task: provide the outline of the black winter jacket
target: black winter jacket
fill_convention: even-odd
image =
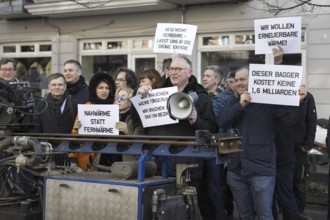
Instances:
[[[195,130],[208,130],[212,133],[217,133],[217,127],[210,97],[203,87],[197,83],[197,79],[192,75],[189,80],[188,84],[182,92],[187,93],[191,91],[198,93],[198,101],[194,104],[198,115],[195,124],[191,125],[188,120],[189,119],[179,120],[179,123],[152,127],[148,128],[148,134],[152,135],[163,136],[195,136]],[[204,159],[200,159],[189,157],[171,157],[170,160],[169,175],[174,177],[176,173],[175,169],[175,165],[179,163],[187,163],[191,164],[196,163],[200,166],[191,170],[191,178],[194,180],[201,178],[203,174],[203,165]],[[173,86],[168,77],[164,84],[164,87],[169,87]],[[179,146],[176,150],[180,150]]]
[[[188,119],[180,120],[178,124],[173,124],[151,127],[148,133],[152,135],[163,136],[195,136],[195,130],[208,130],[212,133],[217,133],[217,127],[214,114],[211,100],[207,93],[203,87],[203,86],[197,83],[197,79],[192,75],[189,80],[188,84],[182,92],[187,93],[191,91],[198,93],[198,101],[194,104],[197,111],[197,119],[194,125],[190,125]],[[169,78],[168,77],[164,84],[164,87],[169,87],[173,86]]]
[[[36,120],[38,125],[35,129],[35,132],[40,133],[63,133],[70,134],[74,124],[77,113],[77,109],[78,101],[72,98],[72,96],[68,96],[65,103],[64,109],[62,113],[59,118],[56,117],[54,111],[53,112],[49,106],[48,107],[43,113],[42,113],[38,115],[37,116]],[[36,107],[37,111],[37,112],[41,112],[44,108],[44,104],[42,103],[38,103]]]
[[[313,96],[308,92],[306,97],[305,98],[306,105],[304,114],[303,118],[299,117],[297,117],[302,119],[297,121],[299,122],[293,127],[293,134],[295,149],[301,149],[301,146],[303,146],[308,150],[309,150],[313,147],[314,143],[317,121],[317,115],[315,103]]]
[[[72,84],[67,84],[67,88],[69,93],[72,97],[72,98],[77,100],[80,103],[78,104],[83,104],[89,101],[89,90],[88,86],[85,82],[85,80],[83,76],[80,76],[79,80],[76,83]]]

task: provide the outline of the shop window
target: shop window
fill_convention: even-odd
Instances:
[[[125,66],[127,66],[127,55],[98,55],[94,56],[82,56],[83,75],[87,81],[89,81],[94,73],[101,72],[105,72],[111,74],[113,77],[117,68]]]

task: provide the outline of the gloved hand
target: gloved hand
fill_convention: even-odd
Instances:
[[[76,120],[76,121],[73,128],[77,130],[81,127],[81,121],[80,120]]]
[[[128,130],[127,123],[123,122],[116,122],[115,127],[115,128],[121,132],[125,133],[123,134],[128,134]]]

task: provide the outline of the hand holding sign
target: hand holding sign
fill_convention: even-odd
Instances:
[[[307,93],[305,85],[301,85],[298,91],[299,96],[300,94],[300,99],[301,101],[304,100],[304,99],[307,95]]]
[[[274,64],[278,64],[277,65],[282,63],[283,59],[283,47],[280,45],[276,46],[272,49],[272,50],[274,58]]]
[[[81,121],[80,120],[76,120],[74,124],[74,129],[78,130],[81,126]]]
[[[137,91],[137,94],[141,96],[143,98],[147,96],[151,91],[152,93],[152,87],[148,85],[143,85],[145,86],[140,86]]]
[[[251,96],[249,92],[247,91],[245,91],[245,92],[241,94],[240,99],[240,103],[242,107],[243,108],[248,105],[251,101]]]
[[[128,134],[128,130],[127,123],[119,121],[120,122],[116,122],[115,127],[115,128],[121,132],[125,133],[123,134]]]

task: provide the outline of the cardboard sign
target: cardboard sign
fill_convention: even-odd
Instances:
[[[155,35],[155,38],[153,52],[158,53],[173,53],[191,55],[197,30],[197,26],[184,24],[168,23],[158,23]]]
[[[282,18],[262,19],[254,21],[255,37],[255,54],[265,54],[272,53],[272,48],[278,45],[282,45],[284,53],[300,53],[301,49],[301,17],[285,17],[287,18]]]
[[[302,81],[303,70],[301,66],[274,65],[273,65],[250,64],[249,73],[249,81],[248,90],[251,94],[252,102],[256,103],[273,104],[295,106],[299,106],[299,101],[300,97],[298,91]]]
[[[105,104],[103,105],[99,104],[95,105],[91,104],[92,105],[86,104],[78,104],[78,117],[81,122],[82,126],[79,128],[78,133],[80,134],[103,135],[119,135],[119,131],[115,128],[115,124],[119,121],[119,105],[109,105]]]
[[[170,118],[169,113],[166,106],[168,97],[173,93],[177,92],[177,87],[167,87],[169,88],[155,89],[150,92],[147,97],[142,98],[138,95],[131,98],[131,101],[138,113],[142,122],[144,128],[146,127],[150,127],[162,125],[178,123],[178,120],[174,120]]]

